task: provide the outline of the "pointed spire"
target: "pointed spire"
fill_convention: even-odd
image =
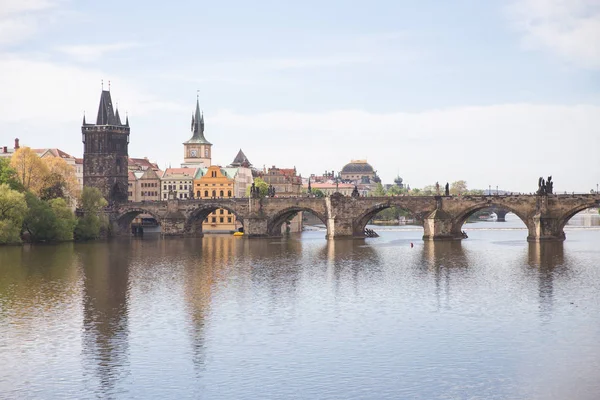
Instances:
[[[126,112],[126,119],[125,126],[128,127],[129,127],[128,112]]]
[[[101,96],[98,112],[97,118],[96,125],[116,125],[116,120],[115,115],[113,109],[111,96],[109,91],[104,91],[103,89]]]
[[[191,138],[184,143],[212,144],[208,142],[204,136],[204,124],[203,113],[201,113],[199,103],[199,94],[197,97],[196,108],[192,118],[192,130],[193,134]]]
[[[120,118],[119,111],[118,113],[118,109],[117,107],[115,114],[115,118],[117,125],[122,125]]]
[[[86,125],[85,112],[84,110],[83,115],[83,121],[82,125]]]

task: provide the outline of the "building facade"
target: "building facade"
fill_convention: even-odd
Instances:
[[[194,182],[194,189],[196,198],[206,199],[215,198],[229,198],[234,197],[235,189],[235,179],[236,169],[224,168],[214,165],[204,169],[198,169]],[[229,210],[220,208],[212,212],[203,222],[202,230],[206,233],[228,233],[237,230],[241,225],[237,220],[236,216]]]
[[[128,149],[130,130],[128,118],[124,124],[121,122],[118,110],[114,111],[110,91],[102,90],[98,113],[95,124],[87,124],[84,115],[82,127],[82,141],[84,145],[83,166],[83,185],[98,188],[109,204],[128,202]]]
[[[193,190],[193,182],[198,168],[167,168],[162,175],[160,181],[161,193],[160,195],[162,200],[166,200],[170,198],[176,198],[182,200],[193,198],[194,193]]]
[[[273,166],[266,171],[262,178],[267,184],[272,185],[275,189],[276,196],[285,197],[296,197],[301,195],[302,189],[302,177],[297,175],[296,167],[289,169],[284,169]]]

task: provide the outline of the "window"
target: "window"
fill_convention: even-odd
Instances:
[[[163,190],[167,190],[167,185],[164,185]]]
[[[221,211],[218,213],[223,214],[224,214],[224,210],[222,209],[218,210]]]
[[[198,190],[196,193],[196,197],[199,198],[201,197],[201,192]]]
[[[183,190],[182,187],[181,183],[179,186],[179,190]]]
[[[207,217],[204,222],[208,223],[209,221],[208,217]]]
[[[232,213],[229,209],[227,213],[229,215],[231,215]]]
[[[231,217],[227,217],[227,222],[230,223],[232,222],[232,218]]]
[[[184,193],[184,198],[188,198],[188,194],[186,193]]]
[[[216,223],[216,217],[212,217],[212,223]]]
[[[165,199],[167,198],[167,194],[165,192],[163,195],[164,200]]]
[[[183,194],[181,193],[179,193],[179,197],[180,199],[183,198]]]
[[[224,194],[223,190],[220,190],[219,194],[220,192],[219,196],[222,197],[224,196]]]
[[[228,192],[228,197],[231,197],[232,195],[232,193],[230,189]]]
[[[220,217],[220,223],[223,223],[224,222],[224,218],[222,217]]]
[[[212,192],[212,196],[213,198],[216,197],[216,192],[214,189]]]
[[[184,190],[187,190],[188,189],[187,185],[184,185]]]
[[[204,195],[206,197],[210,196],[209,195],[208,190],[205,190]]]

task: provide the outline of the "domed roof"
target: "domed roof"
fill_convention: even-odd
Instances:
[[[366,160],[353,160],[348,164],[346,164],[343,168],[341,172],[344,173],[366,173],[370,174],[375,172],[373,168],[370,164],[368,164]]]

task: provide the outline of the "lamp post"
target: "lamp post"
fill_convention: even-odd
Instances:
[[[491,194],[491,185],[489,185],[488,195],[490,196]]]
[[[598,194],[599,184],[597,183],[596,185],[597,189],[596,190],[596,194]]]
[[[496,187],[496,195],[498,196],[499,195],[498,184]]]

